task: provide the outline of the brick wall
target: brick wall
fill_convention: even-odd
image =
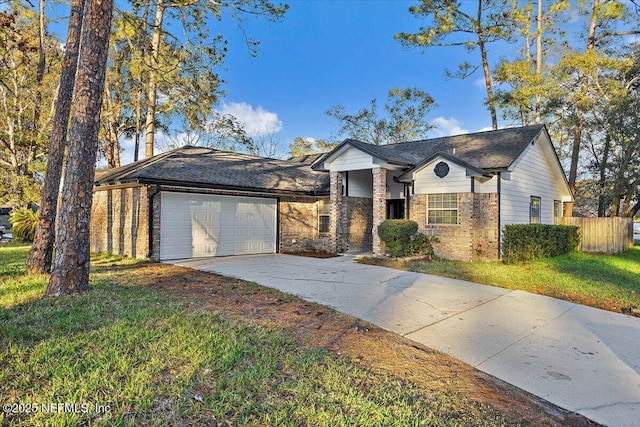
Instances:
[[[341,215],[341,228],[344,239],[344,250],[371,251],[373,242],[372,238],[373,216],[373,200],[369,198],[353,197],[342,197],[343,211]]]
[[[373,256],[384,256],[386,249],[377,232],[379,226],[386,218],[386,188],[387,184],[386,175],[386,169],[379,167],[372,169],[373,181],[373,215],[372,238],[373,242],[372,247]]]
[[[468,261],[475,260],[498,260],[499,231],[498,226],[498,193],[458,193],[458,225],[428,225],[426,216],[427,206],[427,195],[412,195],[410,203],[410,218],[419,223],[420,231],[429,236],[437,236],[441,242],[433,244],[436,254],[442,258]]]
[[[146,187],[129,187],[94,191],[93,198],[90,237],[90,248],[92,252],[102,252],[139,258],[144,258],[148,256],[149,243],[148,230],[148,203]]]
[[[313,251],[331,251],[329,234],[319,234],[319,217],[318,202],[312,198],[303,198],[281,197],[279,207],[280,231],[279,251],[284,252]]]

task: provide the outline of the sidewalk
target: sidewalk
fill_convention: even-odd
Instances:
[[[339,311],[362,319],[453,356],[477,368],[564,408],[578,413],[606,426],[637,426],[640,420],[640,319],[538,295],[434,276],[354,263],[350,256],[327,259],[317,259],[277,254],[272,255],[179,260],[175,264],[251,281],[334,308]]]

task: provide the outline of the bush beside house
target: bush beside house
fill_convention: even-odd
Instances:
[[[431,237],[418,232],[418,226],[417,222],[410,220],[389,219],[382,222],[378,228],[378,235],[385,244],[390,256],[395,257],[420,255],[424,255],[433,258],[435,257],[434,249],[431,243],[439,241],[437,237]]]
[[[514,263],[534,260],[540,258],[557,256],[577,250],[580,241],[578,227],[572,226],[541,224],[515,224],[505,226],[502,248],[503,250],[503,261],[506,263]]]

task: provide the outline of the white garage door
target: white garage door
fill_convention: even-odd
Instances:
[[[160,260],[199,257],[271,253],[276,253],[277,211],[277,199],[162,192],[161,196],[160,243]]]

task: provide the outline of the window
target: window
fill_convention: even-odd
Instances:
[[[541,197],[531,196],[530,201],[530,223],[535,224],[540,223],[541,219]]]
[[[330,210],[330,203],[329,199],[319,199],[318,202],[318,229],[319,233],[329,233],[330,229],[330,224],[329,216]]]
[[[557,200],[554,200],[554,217],[562,217],[563,215],[562,206],[562,202]]]
[[[449,193],[445,194],[428,194],[427,219],[427,224],[458,224],[458,197],[457,193]]]

